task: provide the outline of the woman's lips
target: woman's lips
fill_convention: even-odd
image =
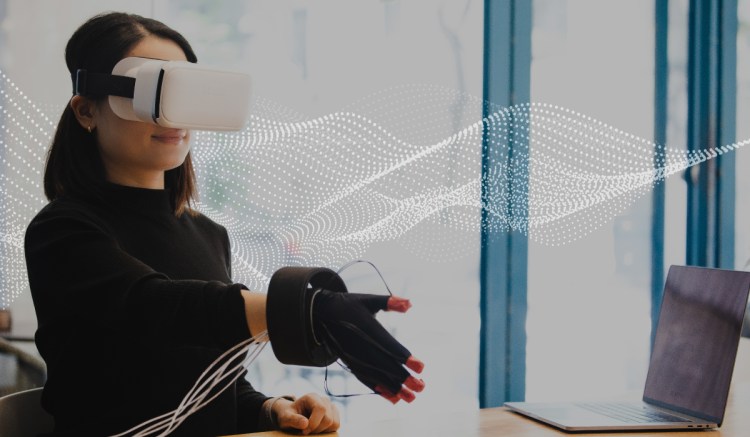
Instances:
[[[152,135],[152,138],[160,142],[172,144],[177,144],[184,140],[188,132],[184,130],[171,130],[161,133]]]

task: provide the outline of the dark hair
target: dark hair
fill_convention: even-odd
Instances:
[[[65,54],[66,63],[72,79],[78,69],[85,69],[92,72],[111,73],[115,64],[146,36],[152,35],[174,41],[183,51],[188,61],[197,63],[197,58],[187,40],[180,34],[159,21],[133,14],[113,12],[94,16],[79,27],[67,43]],[[44,189],[47,199],[53,200],[63,195],[91,199],[102,199],[105,182],[105,171],[95,137],[79,124],[72,109],[68,103],[58,124],[54,138],[48,151],[44,177]],[[180,166],[165,173],[165,187],[170,189],[172,205],[177,215],[185,211],[196,196],[195,177],[190,152]]]

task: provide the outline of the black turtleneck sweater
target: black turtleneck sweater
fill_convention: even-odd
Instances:
[[[63,197],[51,202],[35,217],[27,229],[25,245],[29,282],[39,324],[35,342],[48,367],[48,379],[42,396],[43,407],[55,417],[55,435],[105,435],[123,431],[146,420],[175,409],[206,367],[225,350],[249,336],[241,293],[242,284],[231,284],[230,249],[226,229],[202,215],[185,213],[178,217],[173,212],[167,191],[108,185],[104,202],[89,202]],[[201,436],[257,431],[261,405],[267,399],[242,378],[213,402],[186,420],[173,435]]]

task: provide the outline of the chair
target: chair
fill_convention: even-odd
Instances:
[[[27,347],[28,343],[9,341],[5,340],[0,333],[0,397],[13,393],[43,386],[46,381],[46,365],[39,355]]]
[[[42,388],[37,388],[11,394],[0,398],[0,436],[27,437],[35,437],[40,434],[52,432],[54,428],[54,418],[44,410],[41,405],[41,400]]]

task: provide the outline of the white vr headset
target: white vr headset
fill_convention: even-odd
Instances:
[[[246,125],[249,116],[251,87],[250,76],[244,73],[214,69],[185,61],[170,61],[136,57],[130,57],[120,60],[114,67],[111,75],[78,69],[74,78],[74,94],[90,97],[108,96],[109,106],[118,117],[128,120],[153,123],[163,127],[205,130],[240,130]]]

